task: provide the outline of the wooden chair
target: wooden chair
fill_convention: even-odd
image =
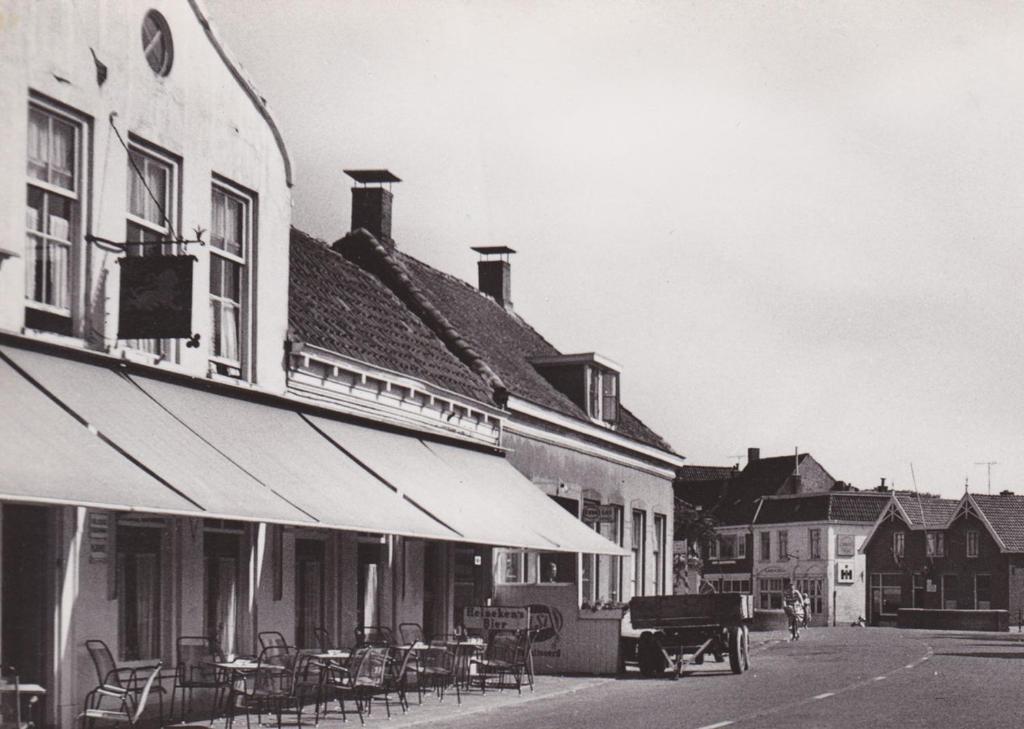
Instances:
[[[85,702],[85,708],[81,716],[86,722],[86,726],[91,728],[96,720],[111,721],[119,723],[127,723],[131,728],[136,726],[145,710],[151,693],[155,690],[160,679],[162,663],[158,663],[151,667],[146,667],[147,670],[152,669],[147,678],[139,684],[139,692],[125,691],[118,694],[111,694],[102,684],[88,693]],[[142,678],[135,674],[137,669],[121,669],[131,672],[130,680],[134,682]],[[104,699],[110,704],[112,699],[117,702],[117,708],[103,708]],[[161,715],[160,726],[163,724]]]

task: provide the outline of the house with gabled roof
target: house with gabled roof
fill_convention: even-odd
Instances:
[[[866,608],[872,624],[894,624],[903,608],[948,611],[1006,610],[1015,621],[1024,604],[1024,497],[1007,492],[995,496],[966,493],[958,500],[925,496],[907,492],[893,493],[862,548],[868,570],[869,590]]]

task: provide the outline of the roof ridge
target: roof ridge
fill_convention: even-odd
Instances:
[[[340,241],[347,245],[340,254],[361,267],[365,263],[368,270],[382,280],[441,340],[450,351],[490,387],[494,402],[503,408],[508,398],[508,389],[500,378],[483,357],[428,298],[415,282],[403,262],[367,230],[361,228],[345,235]]]

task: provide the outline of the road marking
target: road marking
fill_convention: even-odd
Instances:
[[[878,676],[873,679],[874,681],[878,681],[885,680],[887,677],[883,675],[882,676]]]
[[[735,722],[731,720],[723,721],[698,728],[700,729],[718,729],[734,724]]]
[[[812,697],[812,700],[818,700],[830,697],[835,695],[834,692],[827,692]]]
[[[911,669],[916,665],[912,663],[913,664],[908,664],[904,667],[907,669]]]

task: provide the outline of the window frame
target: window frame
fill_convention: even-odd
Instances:
[[[665,562],[667,547],[667,518],[665,514],[654,513],[654,550],[653,557],[655,572],[655,582],[654,595],[665,595],[666,581],[665,570],[666,566]]]
[[[633,554],[632,567],[632,585],[633,591],[632,596],[644,596],[646,592],[646,561],[647,539],[646,529],[647,523],[647,513],[645,509],[632,508],[631,525],[631,550]],[[639,529],[637,528],[639,516]]]
[[[906,533],[902,530],[897,530],[892,533],[892,543],[891,548],[894,560],[902,560],[905,556],[905,540]]]
[[[926,532],[926,557],[933,558],[940,558],[945,557],[945,532],[936,530],[930,530]]]
[[[252,380],[251,333],[254,265],[256,236],[257,206],[255,194],[215,174],[211,184],[211,215],[207,286],[207,301],[209,305],[209,341],[208,356],[211,372],[238,380]],[[212,292],[213,261],[215,256],[240,267],[239,279],[238,324],[238,361],[215,354],[215,323],[212,311],[214,299],[223,304],[227,299],[221,295],[216,297]],[[213,236],[214,226],[214,197],[219,194],[238,203],[242,209],[242,222],[244,229],[242,236],[242,256],[236,255],[214,244]],[[237,368],[237,377],[224,371]]]
[[[620,405],[619,373],[602,366],[591,364],[585,367],[586,402],[588,415],[593,420],[598,421],[608,426],[614,426],[618,420]],[[612,386],[608,388],[605,382],[613,382]],[[610,400],[613,404],[611,408],[606,407]]]
[[[992,610],[992,575],[989,573],[975,573],[973,581],[974,610]],[[988,586],[987,590],[989,599],[986,606],[982,607],[979,598],[979,588],[978,583],[980,578],[988,579]]]
[[[777,530],[778,554],[778,561],[783,562],[789,561],[790,557],[788,546],[788,530]]]
[[[26,329],[74,336],[78,333],[83,303],[84,233],[88,224],[89,174],[91,131],[90,119],[82,113],[32,92],[28,97],[25,134],[26,163],[24,170],[26,205],[29,193],[34,187],[47,202],[51,196],[67,200],[70,207],[68,241],[60,241],[47,232],[32,230],[26,225],[23,230],[24,280],[23,304],[26,310]],[[34,111],[48,118],[47,165],[51,164],[53,138],[52,129],[54,120],[71,127],[74,149],[71,187],[64,187],[49,180],[41,180],[29,174],[29,136],[32,126],[31,118]],[[30,235],[67,248],[66,278],[63,294],[67,302],[66,308],[33,298],[35,271],[35,251],[29,252],[29,239]],[[41,316],[56,316],[66,320],[67,324],[59,329],[35,326],[27,310],[39,311]],[[43,227],[48,227],[44,218]]]
[[[822,560],[822,555],[821,547],[822,541],[822,530],[819,528],[809,528],[808,532],[809,558],[811,560]]]
[[[965,548],[966,558],[971,559],[979,558],[980,548],[980,532],[976,529],[967,529],[965,537]]]
[[[759,531],[760,551],[760,557],[761,561],[771,561],[771,531]]]
[[[135,661],[161,659],[165,650],[164,624],[172,618],[170,609],[164,607],[170,603],[164,597],[168,593],[166,548],[169,531],[166,523],[159,519],[152,522],[141,521],[129,515],[116,517],[114,541],[118,636],[117,651],[120,659],[124,661]],[[153,607],[154,626],[153,633],[155,648],[149,655],[137,645],[138,655],[130,655],[128,649],[129,644],[126,626],[125,602],[128,598],[126,555],[152,554],[143,546],[138,545],[129,552],[126,547],[131,541],[127,532],[136,532],[136,538],[155,538],[155,575],[156,597]],[[145,531],[154,533],[141,537]]]

